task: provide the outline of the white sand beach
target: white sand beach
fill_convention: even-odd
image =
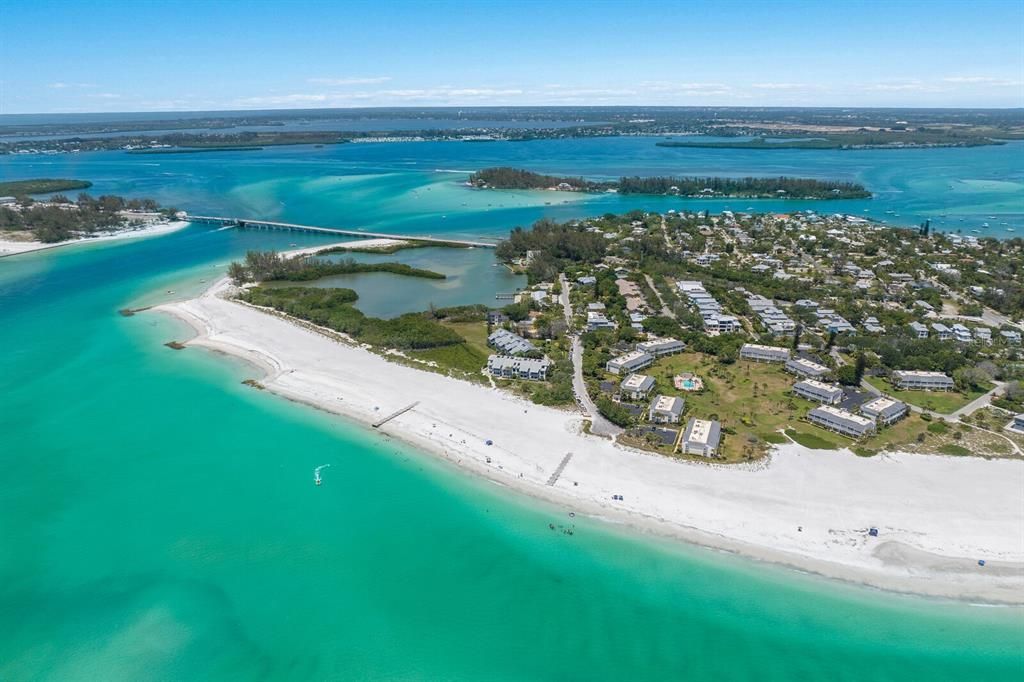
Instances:
[[[284,255],[292,257],[313,255],[322,250],[333,248],[340,248],[360,250],[363,251],[388,249],[395,246],[403,246],[411,243],[402,239],[384,238],[368,238],[363,239],[338,242],[329,244],[318,245],[313,247],[291,250],[284,252]]]
[[[10,256],[44,250],[75,245],[96,243],[106,241],[152,237],[167,234],[182,229],[190,223],[186,221],[170,221],[153,223],[142,226],[132,227],[91,237],[86,237],[55,243],[47,243],[31,240],[25,241],[6,239],[0,239],[0,257]]]
[[[684,462],[625,448],[581,432],[582,417],[574,413],[541,407],[496,390],[399,365],[274,315],[220,297],[230,285],[223,279],[198,299],[156,307],[190,323],[199,335],[187,343],[246,358],[266,371],[262,384],[273,393],[369,424],[418,400],[418,405],[383,425],[381,430],[472,471],[535,496],[550,499],[581,513],[607,518],[636,528],[836,578],[897,591],[992,603],[1024,603],[1024,461],[897,454],[861,458],[848,451],[813,451],[794,444],[779,447],[766,462],[744,467]],[[567,452],[573,454],[554,486],[547,482]],[[878,527],[878,538],[867,535],[869,527]]]

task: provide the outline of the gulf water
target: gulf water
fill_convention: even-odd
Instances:
[[[248,249],[313,245],[329,239],[295,234],[225,231],[193,226],[169,236],[0,258],[0,680],[280,679],[577,680],[620,679],[1010,680],[1024,676],[1024,623],[1020,609],[990,608],[900,596],[841,584],[665,541],[632,535],[479,481],[376,433],[242,385],[256,369],[201,349],[172,350],[162,344],[191,335],[181,324],[151,312],[124,318],[116,311],[194,295]],[[3,177],[70,176],[94,180],[96,191],[148,196],[192,210],[422,234],[495,235],[544,215],[568,217],[643,206],[668,207],[670,200],[606,197],[583,199],[532,192],[500,196],[463,189],[454,171],[504,163],[560,172],[619,174],[625,162],[636,172],[699,172],[664,161],[678,151],[627,140],[527,143],[371,145],[164,157],[99,154],[0,160]],[[892,193],[901,216],[997,214],[1019,220],[1019,195],[976,183],[1020,182],[1019,164],[1001,148],[927,151],[934,157],[849,157],[835,168],[818,156],[759,158],[763,164],[804,163],[801,174],[858,178],[887,188],[974,181],[969,200],[944,190]],[[452,274],[460,302],[489,266],[484,252],[429,253],[395,255]],[[372,303],[376,314],[398,314],[412,293],[396,289]],[[480,300],[511,282],[493,280],[479,291]],[[572,536],[549,530],[550,523],[576,526]],[[313,486],[313,468],[323,464],[324,486]],[[710,157],[702,155],[702,172],[716,172]],[[727,202],[737,211],[753,203]]]

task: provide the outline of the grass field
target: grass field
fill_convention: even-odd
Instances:
[[[479,371],[487,364],[487,357],[491,352],[486,344],[487,326],[485,322],[449,323],[444,321],[443,325],[452,329],[466,340],[461,344],[407,352],[410,357],[429,362],[434,362],[445,370],[454,370],[464,377],[476,381],[484,381]]]
[[[663,358],[643,372],[655,378],[655,393],[682,397],[687,402],[683,420],[693,417],[718,420],[722,423],[723,435],[720,453],[725,461],[735,462],[754,459],[764,454],[769,444],[782,444],[786,439],[778,431],[789,427],[816,447],[837,448],[834,437],[825,430],[799,421],[815,404],[790,394],[793,379],[777,365],[742,362],[724,366],[714,358],[700,353],[687,352]],[[682,372],[691,372],[703,379],[705,389],[695,393],[676,390],[672,383],[673,376]]]
[[[984,394],[988,390],[978,391],[972,391],[966,394],[953,391],[948,392],[936,391],[911,391],[897,390],[892,386],[878,377],[866,377],[867,381],[877,389],[906,403],[943,414],[948,414],[953,412]]]

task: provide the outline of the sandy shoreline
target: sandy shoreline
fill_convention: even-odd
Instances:
[[[151,237],[170,233],[182,229],[188,225],[188,221],[171,221],[169,222],[152,224],[141,228],[123,230],[94,237],[81,238],[55,243],[47,243],[36,241],[17,241],[0,239],[0,258],[51,249],[75,245],[97,243],[107,241]]]
[[[537,497],[645,532],[668,536],[829,577],[895,591],[985,603],[1024,604],[1024,461],[898,454],[861,458],[847,451],[813,451],[794,444],[778,448],[767,463],[744,468],[687,463],[632,450],[580,433],[581,416],[537,406],[496,390],[391,363],[366,350],[344,344],[280,318],[219,297],[228,284],[223,279],[197,299],[156,307],[189,323],[199,335],[187,343],[247,359],[267,373],[260,383],[275,394],[368,424],[417,400],[420,404],[384,425],[381,431],[441,457],[462,468]],[[549,487],[549,478],[567,453],[573,453],[560,478]],[[867,536],[871,525],[879,528],[879,538]]]

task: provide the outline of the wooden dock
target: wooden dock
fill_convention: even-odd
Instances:
[[[562,459],[550,477],[547,482],[547,486],[554,486],[574,454],[572,452],[568,452]]]
[[[420,401],[416,401],[396,411],[377,421],[372,424],[373,428],[378,428],[393,419],[416,407]]]
[[[496,248],[496,242],[477,241],[426,236],[397,234],[296,224],[273,221],[214,216],[203,216],[187,214],[185,220],[198,223],[219,225],[226,229],[234,228],[239,229],[278,230],[295,231],[352,237],[389,239],[442,244],[452,244],[469,247]]]

